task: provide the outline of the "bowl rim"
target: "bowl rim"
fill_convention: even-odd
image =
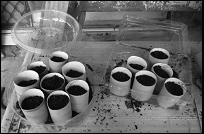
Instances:
[[[21,40],[20,41],[16,35],[15,36],[16,31],[15,30],[19,23],[20,22],[25,18],[28,16],[33,15],[34,13],[51,12],[55,12],[65,15],[67,17],[71,18],[74,22],[75,25],[76,23],[76,29],[72,28],[74,29],[74,32],[73,33],[77,36],[74,36],[72,41],[70,42],[73,42],[77,40],[80,33],[79,34],[80,30],[80,25],[74,17],[73,17],[69,14],[68,13],[57,10],[47,10],[44,9],[40,10],[36,10],[26,13],[20,17],[14,25],[11,31],[11,35],[12,39],[14,42],[15,43],[22,48],[28,51],[29,52],[37,53],[38,54],[43,54],[41,53],[47,54],[48,52],[48,54],[61,48],[65,46],[63,45],[64,46],[54,48],[50,50],[37,48],[32,47],[25,45],[24,44]]]

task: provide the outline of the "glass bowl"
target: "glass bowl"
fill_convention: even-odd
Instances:
[[[39,54],[43,54],[50,53],[57,50],[61,49],[64,47],[69,47],[69,42],[75,41],[78,39],[80,31],[80,26],[78,22],[70,15],[64,12],[53,10],[36,10],[23,15],[15,24],[12,31],[12,36],[15,43],[27,51]]]

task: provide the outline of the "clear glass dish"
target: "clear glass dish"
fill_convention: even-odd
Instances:
[[[12,36],[15,43],[27,51],[39,54],[43,54],[50,53],[50,52],[62,49],[64,47],[69,47],[69,42],[77,40],[79,36],[80,32],[80,26],[78,22],[70,15],[66,13],[60,11],[52,10],[36,10],[23,15],[15,24],[12,31]]]

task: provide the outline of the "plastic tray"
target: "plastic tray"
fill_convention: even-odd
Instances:
[[[192,90],[191,88],[192,84],[191,77],[192,79],[191,66],[191,62],[189,57],[185,54],[180,51],[175,51],[175,47],[174,49],[172,45],[170,45],[166,42],[146,42],[142,41],[135,44],[132,42],[126,41],[128,42],[122,42],[127,44],[129,45],[117,45],[117,49],[113,52],[110,58],[106,69],[106,73],[104,77],[104,80],[107,86],[109,84],[110,76],[112,69],[118,66],[121,66],[126,67],[126,65],[128,57],[133,55],[141,57],[145,59],[149,66],[148,53],[149,55],[149,50],[156,47],[160,47],[166,49],[170,52],[170,57],[169,64],[173,69],[176,74],[176,77],[183,81],[185,84],[187,88],[187,92],[185,93],[184,97],[182,97],[179,103],[174,106],[167,109],[167,113],[169,114],[163,115],[162,114],[164,111],[164,109],[158,105],[156,98],[157,98],[157,95],[152,95],[152,96],[148,101],[143,102],[147,105],[142,106],[143,111],[146,115],[144,118],[144,120],[148,118],[161,118],[177,119],[181,118],[182,121],[182,119],[187,120],[191,118],[194,118],[199,121],[199,118],[196,112],[196,106],[194,98],[192,94]],[[130,98],[132,102],[136,101],[134,99],[130,97],[130,94],[124,97],[119,97],[121,101],[125,98]],[[147,106],[151,105],[151,111]]]

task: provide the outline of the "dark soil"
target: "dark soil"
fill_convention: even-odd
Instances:
[[[49,108],[53,110],[57,110],[62,108],[66,106],[68,104],[69,100],[68,96],[64,95],[54,95],[50,96],[50,98],[48,100],[48,104]]]
[[[51,56],[51,60],[55,62],[62,62],[66,60],[67,59],[65,59],[61,57],[53,56],[52,58]]]
[[[70,69],[72,70],[70,70],[65,74],[69,77],[79,77],[84,74],[81,72],[79,72],[75,70]]]
[[[129,109],[130,108],[137,112],[140,112],[141,111],[141,107],[145,104],[143,102],[135,100],[136,99],[132,98],[130,94],[127,95],[127,100],[125,102],[126,107]]]
[[[161,59],[167,59],[168,57],[168,55],[167,55],[161,51],[153,51],[155,52],[151,52],[151,55],[156,58]]]
[[[43,73],[46,69],[46,67],[44,66],[37,66],[29,69],[35,71],[39,74]]]
[[[53,90],[57,89],[61,87],[64,81],[61,77],[59,77],[56,75],[53,76],[49,78],[44,79],[42,83],[42,87],[45,89],[49,90]]]
[[[181,86],[173,82],[167,82],[165,85],[166,88],[168,92],[169,92],[174,95],[179,96],[183,94],[183,90]]]
[[[153,68],[156,74],[161,77],[164,78],[169,78],[170,77],[168,73],[164,70],[163,70],[161,66],[157,65],[159,66],[154,66],[154,68]]]
[[[48,116],[46,123],[45,121],[45,124],[50,124],[54,123],[52,120],[51,115],[49,113]]]
[[[88,83],[90,89],[89,90],[89,102],[88,102],[89,104],[93,96],[92,93],[93,95],[92,91],[91,84],[88,78],[86,78],[86,82]],[[75,112],[77,111],[72,111],[72,117],[74,117],[80,113]]]
[[[75,112],[77,111],[72,111],[72,118],[79,114],[80,113]]]
[[[127,63],[127,60],[124,60],[122,59],[118,62],[114,61],[116,62],[116,66],[115,64],[114,68],[117,67],[121,67],[122,65]]]
[[[112,77],[118,81],[123,82],[128,81],[130,78],[128,75],[122,72],[117,72],[113,74],[112,73]]]
[[[151,86],[155,84],[156,80],[150,76],[146,75],[139,75],[141,76],[137,76],[136,78],[138,82],[145,86]]]
[[[178,78],[179,78],[179,76],[177,72],[173,69],[173,76],[171,77]]]
[[[20,115],[21,116],[24,118],[26,118],[21,108],[20,107],[18,100],[16,103],[16,109],[17,111]]]
[[[25,80],[21,81],[18,83],[16,84],[23,87],[24,87],[32,85],[38,81],[35,79],[32,80]]]
[[[74,85],[75,86],[70,86],[67,90],[68,93],[73,95],[77,95],[76,96],[85,94],[87,92],[84,88],[80,86]]]
[[[136,74],[132,73],[131,82],[130,88],[131,90],[134,82],[135,76],[135,75]]]
[[[142,70],[144,67],[142,65],[136,64],[131,64],[133,63],[129,64],[131,67],[137,70]]]
[[[28,110],[33,109],[40,105],[42,103],[43,99],[42,97],[38,96],[33,96],[31,97],[25,98],[22,102],[21,106],[22,108],[23,109]]]

